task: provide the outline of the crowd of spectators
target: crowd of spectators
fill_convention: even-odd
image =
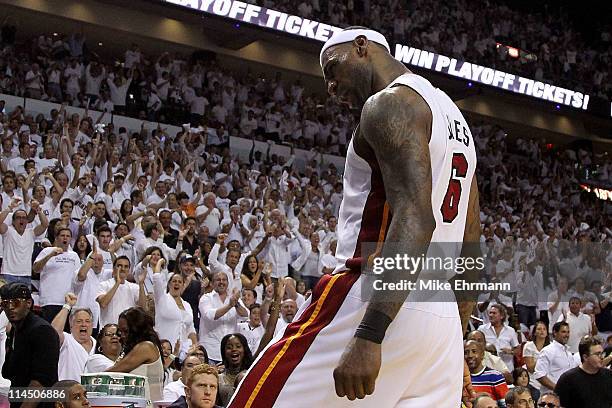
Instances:
[[[239,157],[230,149],[228,135],[286,142],[327,152],[343,152],[353,122],[348,112],[308,95],[299,83],[285,86],[280,75],[268,82],[254,76],[239,79],[210,61],[189,60],[166,54],[149,60],[133,45],[116,65],[85,59],[84,39],[78,33],[67,38],[42,35],[21,52],[9,45],[2,50],[1,91],[119,113],[130,112],[162,122],[179,111],[193,124],[172,135],[161,126],[152,131],[98,126],[101,119],[67,114],[65,108],[35,116],[20,108],[0,114],[2,127],[0,232],[2,236],[2,277],[7,284],[1,294],[4,312],[0,316],[10,344],[2,373],[18,386],[51,385],[57,380],[80,380],[81,372],[111,371],[143,373],[149,380],[149,399],[180,400],[190,370],[204,362],[220,367],[218,402],[226,405],[243,373],[263,345],[290,323],[320,276],[334,271],[337,217],[342,196],[341,170],[315,156],[304,168],[297,168],[294,155],[284,157],[253,149],[248,159]],[[502,382],[524,384],[524,373],[511,374],[525,364],[529,385],[562,393],[556,386],[563,374],[551,360],[565,354],[568,370],[577,366],[576,351],[591,374],[598,351],[580,350],[584,335],[606,337],[612,330],[610,205],[579,188],[583,168],[597,169],[593,176],[603,183],[610,178],[611,165],[606,155],[583,150],[556,149],[541,141],[509,135],[496,125],[472,122],[471,130],[477,145],[483,251],[488,255],[482,281],[510,283],[511,291],[482,293],[472,324],[483,335],[465,343],[475,375],[495,376],[501,387],[491,392],[497,401],[507,400]],[[15,343],[26,328],[34,334],[27,339],[38,347]],[[46,362],[29,371],[20,368],[40,360]],[[45,371],[38,379],[27,375]]]
[[[466,61],[490,67],[575,90],[610,100],[612,96],[609,66],[612,59],[612,29],[608,23],[601,28],[599,41],[586,40],[582,33],[572,24],[572,15],[553,3],[542,12],[527,13],[515,9],[510,2],[494,0],[433,2],[424,0],[394,0],[390,1],[372,0],[324,1],[314,0],[259,0],[250,2],[341,27],[352,26],[367,26],[382,32],[389,40]],[[497,44],[521,49],[521,55],[518,59],[508,55],[508,49]]]
[[[55,102],[180,126],[186,123],[207,128],[210,144],[224,144],[230,136],[255,137],[260,140],[275,140],[308,149],[315,147],[331,154],[343,153],[354,121],[348,110],[307,92],[299,80],[288,83],[278,71],[273,78],[250,73],[238,75],[218,66],[214,58],[198,57],[196,53],[190,57],[166,52],[156,56],[146,56],[135,43],[121,56],[115,59],[104,60],[88,50],[85,37],[79,32],[68,36],[60,33],[49,33],[20,42],[17,46],[5,42],[0,54],[0,92]]]

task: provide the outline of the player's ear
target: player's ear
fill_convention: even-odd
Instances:
[[[362,57],[366,55],[368,43],[368,41],[366,37],[362,35],[361,35],[354,39],[353,44],[356,46],[358,55]]]

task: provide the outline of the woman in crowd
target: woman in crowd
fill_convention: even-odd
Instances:
[[[537,359],[542,349],[550,343],[550,341],[547,324],[541,321],[537,321],[532,331],[532,341],[525,343],[523,350],[523,358],[525,362],[525,366],[530,376],[534,373]],[[530,384],[534,389],[539,390],[540,388],[540,383],[533,378],[530,378]]]
[[[162,349],[160,340],[154,329],[154,325],[153,318],[146,313],[142,308],[134,307],[129,309],[122,314],[126,321],[127,337],[124,352],[124,357],[118,361],[111,367],[105,370],[111,372],[119,372],[130,373],[143,376],[147,378],[146,389],[146,399],[149,401],[157,401],[162,399],[162,392],[164,380],[164,369],[162,361]]]
[[[512,373],[514,386],[520,386],[525,387],[529,389],[533,400],[536,401],[538,400],[540,395],[540,391],[530,384],[530,377],[529,373],[527,369],[523,367],[516,367]]]
[[[113,366],[120,356],[122,351],[121,332],[116,324],[108,323],[98,332],[97,341],[96,353],[88,358],[85,367],[85,373],[96,373],[104,371]]]
[[[263,274],[263,271],[265,264],[263,260],[259,261],[256,256],[251,254],[247,256],[244,262],[241,277],[242,285],[243,289],[253,289],[257,294],[257,299],[263,299],[263,294],[266,284],[265,279],[268,275]]]
[[[81,234],[76,238],[76,243],[74,249],[82,263],[84,263],[87,257],[91,252],[91,245],[87,239],[86,235]]]
[[[166,280],[168,276],[168,270],[165,268],[166,260],[162,250],[158,247],[152,246],[145,251],[141,260],[134,268],[134,278],[146,273],[144,280],[146,293],[149,295],[153,293],[153,269],[160,259],[164,259],[164,267],[162,271],[162,275]]]
[[[197,336],[193,321],[193,312],[189,303],[181,298],[184,287],[184,281],[181,274],[172,274],[167,283],[165,278],[161,271],[165,262],[164,258],[160,258],[153,268],[153,274],[154,296],[156,308],[155,321],[155,328],[160,337],[168,340],[171,345],[180,344],[178,351],[180,358],[188,351],[189,347],[198,344]]]
[[[174,381],[174,375],[176,371],[175,363],[176,359],[175,353],[173,353],[173,349],[171,344],[168,339],[161,340],[162,350],[162,357],[164,369],[164,387],[170,382]]]
[[[249,347],[247,339],[240,333],[225,335],[221,341],[221,352],[224,371],[219,377],[219,395],[226,406],[235,390],[235,380],[239,373],[248,369],[253,361],[253,357]]]

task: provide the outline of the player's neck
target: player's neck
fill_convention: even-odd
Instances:
[[[394,59],[395,58],[390,58],[388,63],[383,65],[378,69],[374,71],[372,84],[374,93],[376,93],[387,87],[390,84],[397,78],[402,75],[406,73],[410,73],[407,67],[400,62]]]

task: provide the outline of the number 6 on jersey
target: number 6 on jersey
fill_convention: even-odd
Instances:
[[[463,153],[454,153],[452,159],[451,174],[447,190],[440,209],[445,223],[452,223],[458,215],[459,207],[459,202],[462,191],[461,181],[456,178],[466,178],[468,167],[468,163]]]

